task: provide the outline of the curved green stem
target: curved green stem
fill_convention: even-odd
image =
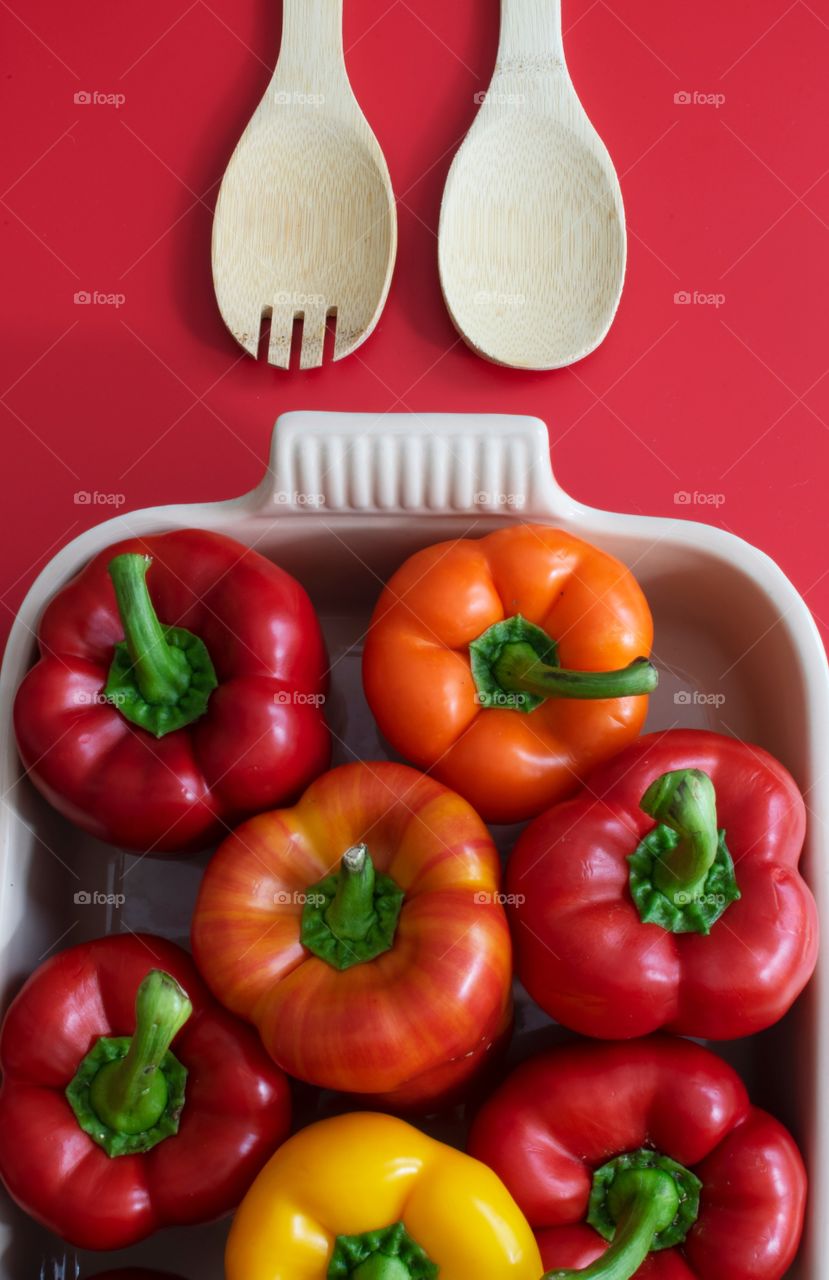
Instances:
[[[546,1273],[542,1280],[628,1280],[635,1275],[653,1247],[656,1236],[669,1227],[676,1217],[680,1203],[679,1189],[671,1175],[658,1169],[626,1169],[616,1175],[608,1197],[608,1207],[617,1226],[612,1243],[603,1256],[586,1268],[579,1270],[559,1270]]]
[[[127,648],[138,688],[145,701],[153,705],[176,704],[190,685],[190,670],[184,653],[168,643],[165,632],[157,617],[149,595],[146,578],[151,561],[150,557],[132,553],[126,553],[115,557],[110,563],[108,571],[114,588]]]
[[[658,673],[651,662],[643,657],[616,671],[577,671],[562,669],[558,664],[558,650],[555,642],[543,629],[516,614],[493,625],[469,645],[471,671],[480,705],[485,708],[506,709],[530,714],[548,698],[589,699],[611,699],[645,695],[653,691],[658,683]]]
[[[212,662],[202,640],[183,628],[163,626],[159,621],[150,598],[146,578],[151,561],[149,557],[133,553],[125,553],[112,558],[109,568],[126,640],[116,645],[104,692],[125,718],[159,737],[192,723],[205,712],[210,695],[218,682]]]
[[[170,1044],[192,1013],[192,1005],[185,991],[169,973],[153,969],[140,985],[136,998],[136,1027],[132,1037],[101,1037],[84,1057],[65,1092],[80,1127],[111,1157],[144,1153],[177,1132],[184,1102],[187,1070],[170,1051]]]
[[[90,1085],[90,1099],[93,1110],[108,1128],[119,1133],[138,1134],[152,1128],[164,1113],[168,1099],[167,1085],[161,1065],[175,1036],[191,1015],[192,1005],[186,993],[172,976],[162,971],[152,970],[142,983],[136,996],[136,1027],[125,1057],[102,1066]]]
[[[611,699],[649,694],[657,687],[658,674],[653,664],[646,658],[638,658],[626,667],[613,671],[573,671],[549,665],[540,661],[535,651],[529,644],[507,644],[493,667],[493,673],[500,686],[509,693],[525,692],[544,698],[550,697],[589,700]]]
[[[704,893],[707,878],[717,854],[719,842],[715,790],[709,775],[697,769],[683,769],[664,774],[648,788],[640,803],[642,810],[678,835],[679,839],[672,851],[655,862],[653,877],[655,886],[675,905],[684,905]]]

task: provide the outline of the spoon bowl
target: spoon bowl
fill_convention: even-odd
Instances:
[[[606,336],[618,307],[625,275],[626,235],[622,196],[612,161],[578,100],[564,61],[559,0],[502,0],[501,44],[491,86],[470,131],[452,163],[443,196],[439,236],[439,265],[443,295],[455,326],[474,351],[497,363],[530,370],[564,367],[588,355]]]

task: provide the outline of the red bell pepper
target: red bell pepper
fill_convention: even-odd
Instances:
[[[677,730],[645,736],[591,775],[579,796],[542,814],[521,836],[508,865],[507,884],[519,976],[535,1001],[557,1021],[584,1034],[607,1038],[634,1037],[662,1028],[694,1037],[724,1039],[748,1035],[777,1022],[801,992],[815,968],[818,946],[816,902],[797,869],[805,833],[805,805],[795,782],[783,766],[762,749],[707,731]]]
[[[740,1078],[722,1059],[692,1042],[660,1036],[619,1044],[581,1043],[543,1053],[520,1066],[482,1108],[473,1125],[468,1150],[498,1173],[537,1233],[549,1280],[625,1280],[634,1275],[655,1280],[781,1280],[795,1258],[802,1232],[807,1185],[802,1159],[790,1133],[770,1115],[752,1106]]]
[[[126,848],[157,852],[203,847],[242,817],[291,799],[328,765],[329,739],[322,711],[327,665],[323,640],[314,610],[303,588],[277,565],[225,536],[198,530],[179,531],[120,543],[99,554],[53,598],[43,614],[38,633],[40,659],[24,679],[16,696],[14,720],[19,752],[34,784],[61,813],[95,836]]]
[[[78,1248],[120,1249],[164,1226],[205,1222],[233,1209],[290,1127],[288,1081],[267,1056],[253,1033],[213,1002],[188,955],[173,944],[147,934],[107,937],[69,949],[46,961],[28,980],[8,1010],[0,1035],[0,1133],[0,1177],[14,1200],[35,1219]]]

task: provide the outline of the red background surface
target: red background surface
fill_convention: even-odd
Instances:
[[[710,520],[738,533],[775,556],[820,618],[829,620],[825,508],[829,475],[827,337],[829,186],[825,132],[829,109],[829,19],[824,0],[697,0],[692,6],[650,0],[563,0],[567,51],[575,84],[620,173],[629,221],[630,271],[617,321],[600,351],[567,372],[528,374],[488,366],[461,344],[442,305],[436,267],[436,227],[444,176],[490,76],[497,42],[497,0],[345,0],[345,41],[351,82],[387,156],[399,202],[400,247],[390,299],[375,335],[351,358],[319,371],[284,373],[241,356],[215,310],[209,267],[211,216],[219,180],[239,134],[266,86],[280,39],[278,0],[88,0],[81,9],[51,0],[32,6],[2,0],[3,79],[3,297],[0,345],[3,435],[0,635],[39,568],[59,546],[114,508],[75,502],[77,491],[123,496],[123,508],[234,496],[260,479],[276,414],[293,408],[502,411],[535,413],[549,422],[555,467],[564,486],[582,500],[614,509]],[[123,305],[77,305],[80,290],[124,295]],[[82,91],[125,95],[121,106],[75,103]],[[679,292],[725,295],[721,305],[675,303]],[[674,102],[681,93],[725,95],[719,106]],[[719,496],[718,504],[676,504],[676,492]]]

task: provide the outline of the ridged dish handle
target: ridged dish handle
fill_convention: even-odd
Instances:
[[[372,512],[390,514],[431,511],[536,516],[562,516],[578,506],[557,485],[552,472],[547,427],[537,418],[507,415],[421,414],[368,414],[292,412],[279,417],[274,431],[269,472],[253,498],[259,514],[323,513],[333,515]]]

